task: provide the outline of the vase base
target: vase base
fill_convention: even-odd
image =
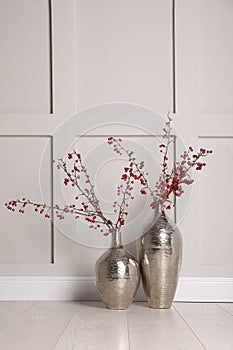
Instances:
[[[150,308],[159,309],[170,309],[172,305],[172,302],[161,303],[148,301],[149,306]]]
[[[170,306],[159,306],[155,305],[157,306],[149,305],[150,308],[157,309],[170,309],[171,308],[171,304]]]
[[[124,311],[128,309],[128,307],[118,307],[120,308],[116,307],[110,307],[106,306],[107,309],[113,311]]]

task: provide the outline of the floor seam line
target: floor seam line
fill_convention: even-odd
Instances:
[[[176,308],[174,304],[173,303],[173,307],[176,312],[179,316],[184,322],[189,329],[201,345],[205,350],[208,350],[205,346],[204,344],[199,337],[194,331],[192,328],[182,315]]]
[[[57,339],[51,350],[52,350],[56,347],[60,340],[63,335],[68,327],[71,323],[74,318],[75,318],[77,311],[75,311],[72,315],[68,322],[67,323],[64,327]]]
[[[35,302],[23,311],[14,318],[11,320],[5,325],[1,328],[0,329],[0,333],[12,323],[14,322],[21,316],[26,312],[32,307],[38,303],[38,301],[35,301]]]
[[[229,311],[227,310],[223,307],[217,303],[216,304],[220,309],[224,311],[228,314],[233,317],[233,314]]]
[[[130,341],[129,326],[129,322],[128,318],[129,314],[129,312],[127,309],[126,318],[127,331],[128,345],[129,350],[130,350]]]

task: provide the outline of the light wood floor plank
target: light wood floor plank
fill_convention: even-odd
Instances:
[[[217,305],[233,316],[233,303],[218,303]]]
[[[176,309],[196,334],[208,350],[218,350],[222,349],[227,350],[233,350],[233,320],[232,316],[223,310],[215,304],[211,303],[176,303],[175,306]]]
[[[107,310],[101,302],[86,302],[78,307],[78,310],[69,324],[63,334],[54,348],[54,350],[84,350],[88,349],[99,350],[129,350],[127,327],[127,311],[117,311]]]
[[[200,303],[174,303],[171,310],[160,310],[150,309],[146,303],[135,303],[131,305],[128,311],[108,311],[101,302],[87,302],[55,301],[29,302],[0,302],[0,349],[7,350],[80,350],[88,349],[92,350],[179,350],[217,350],[221,349],[228,350],[233,350],[233,304],[227,303],[210,304]]]
[[[11,322],[26,310],[36,303],[33,301],[20,301],[22,302],[13,301],[7,302],[9,301],[0,301],[0,330],[5,327],[5,326]]]
[[[64,330],[67,324],[73,316],[76,309],[77,303],[73,302],[62,302],[51,301],[47,302],[38,302],[11,323],[0,332],[0,349],[9,350],[51,350]]]
[[[203,350],[204,348],[186,324],[174,309],[162,310],[153,309],[148,307],[147,303],[135,303],[130,307],[128,315],[129,338],[130,340],[130,349],[135,350],[140,350],[144,349],[149,350],[193,350]]]

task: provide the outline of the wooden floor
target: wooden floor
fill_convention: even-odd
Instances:
[[[174,303],[171,310],[160,310],[150,309],[146,303],[133,303],[127,311],[112,311],[105,309],[102,303],[98,302],[50,301],[44,301],[34,302],[26,301],[24,302],[0,302],[0,350],[7,350],[103,350],[161,350],[185,350],[207,349],[212,350],[233,350],[233,303],[220,304],[210,303]]]

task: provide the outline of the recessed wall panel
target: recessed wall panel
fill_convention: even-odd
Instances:
[[[51,223],[42,216],[38,214],[30,207],[26,208],[25,213],[21,214],[17,212],[13,213],[5,209],[4,203],[9,200],[27,198],[36,203],[41,203],[46,199],[41,198],[40,175],[41,158],[45,146],[49,140],[47,137],[0,137],[1,163],[0,181],[1,185],[1,201],[0,205],[1,209],[0,232],[0,264],[20,264],[51,263]],[[46,151],[43,156],[43,177],[41,184],[45,187],[47,194],[47,202],[51,202],[50,188],[51,190],[51,156],[46,147]]]
[[[208,265],[229,265],[233,264],[233,257],[232,250],[233,244],[232,211],[233,185],[232,181],[233,177],[233,138],[211,138],[205,139],[201,138],[200,141],[201,146],[213,149],[214,153],[206,159],[207,168],[203,170],[198,179],[199,203],[199,218],[198,222],[199,226],[198,235],[199,239],[200,259],[201,264]]]
[[[233,111],[233,52],[233,34],[232,29],[233,7],[233,2],[229,0],[220,1],[218,0],[198,0],[198,14],[197,19],[199,24],[198,28],[197,37],[199,64],[199,107],[201,112],[224,113],[232,113]]]
[[[150,107],[161,113],[165,113],[172,108],[172,0],[149,1],[145,2],[132,0],[126,1],[122,0],[116,1],[103,0],[95,1],[89,1],[75,0],[76,32],[76,92],[78,109],[95,104],[117,101],[129,102]]]
[[[0,0],[0,45],[1,49],[0,62],[0,113],[34,113],[50,113],[50,80],[49,29],[49,15],[48,6],[49,2],[46,0],[10,0]]]

